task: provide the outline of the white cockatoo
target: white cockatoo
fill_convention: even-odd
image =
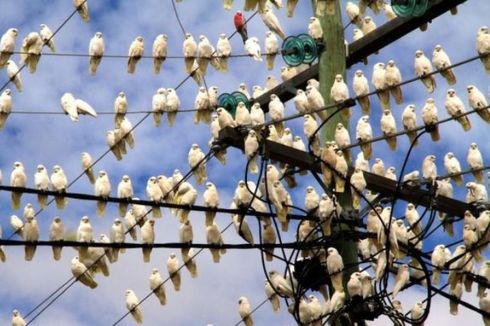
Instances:
[[[228,38],[225,33],[220,33],[216,48],[216,55],[220,69],[218,70],[225,72],[228,70],[228,59],[232,52],[232,48]]]
[[[482,155],[476,143],[471,143],[468,150],[467,157],[467,162],[469,166],[473,171],[473,175],[478,183],[483,183],[483,167],[484,167]]]
[[[78,13],[82,19],[85,23],[88,23],[90,19],[89,14],[88,4],[88,0],[73,0],[74,7],[75,7]]]
[[[144,40],[142,36],[137,36],[133,42],[132,42],[128,51],[127,73],[131,74],[135,73],[136,65],[143,55],[144,53]]]
[[[61,194],[65,193],[68,186],[68,181],[66,176],[63,170],[58,164],[53,167],[53,171],[50,178],[52,190]],[[67,203],[67,199],[61,195],[59,196],[55,196],[56,205],[58,209],[64,209]]]
[[[110,196],[111,190],[111,186],[109,178],[107,172],[103,170],[98,172],[98,176],[95,182],[94,189],[94,195],[101,197],[105,199]],[[96,212],[98,216],[104,216],[105,212],[105,208],[107,204],[107,200],[98,200],[96,204]]]
[[[284,40],[286,37],[285,33],[277,17],[274,13],[272,9],[268,7],[266,7],[264,11],[260,13],[260,16],[262,20],[269,30],[270,30],[276,34],[282,39]]]
[[[416,139],[417,133],[416,131],[410,131],[417,127],[417,120],[415,110],[415,106],[412,104],[408,104],[405,108],[402,114],[402,123],[405,131],[407,131],[407,135],[411,144],[413,143],[414,147],[418,144],[418,140]]]
[[[19,68],[15,62],[11,60],[8,60],[6,64],[7,66],[7,75],[10,81],[14,83],[18,92],[22,92],[22,84],[21,73]]]
[[[362,296],[362,290],[361,275],[359,272],[355,272],[350,275],[350,279],[347,283],[347,292],[351,298],[357,296]]]
[[[256,37],[251,37],[246,40],[246,41],[244,46],[245,50],[249,56],[253,57],[255,61],[262,61],[260,44],[258,38]]]
[[[54,54],[56,51],[53,34],[50,28],[45,24],[41,24],[40,27],[40,32],[39,32],[42,42],[43,40],[43,45],[47,45]]]
[[[136,295],[132,290],[128,289],[125,294],[126,300],[126,307],[131,314],[133,318],[137,324],[142,324],[143,322],[143,314],[141,308],[140,303]]]
[[[77,122],[79,119],[79,115],[89,115],[93,117],[97,117],[96,111],[86,102],[80,99],[75,99],[72,93],[64,93],[60,100],[61,106],[64,112],[70,116],[70,118],[73,122]]]
[[[52,241],[58,241],[61,243],[64,239],[64,234],[65,232],[64,225],[60,217],[54,217],[49,230],[49,240]],[[61,256],[62,246],[58,246],[54,245],[52,246],[53,258],[56,260],[60,260]]]
[[[216,186],[211,182],[206,182],[206,189],[203,194],[204,206],[211,210],[205,212],[205,226],[211,226],[213,223],[216,215],[216,211],[212,211],[219,207],[220,201],[218,192]]]
[[[168,36],[165,34],[158,34],[153,43],[152,52],[153,59],[154,65],[154,72],[155,74],[159,74],[161,70],[161,67],[167,56],[167,44]]]
[[[160,125],[162,116],[166,110],[167,100],[167,90],[164,88],[159,88],[152,98],[152,109],[154,122],[154,126],[157,127]]]
[[[362,23],[361,29],[364,35],[365,35],[375,30],[377,27],[373,19],[369,16],[365,16],[363,20],[363,25]]]
[[[256,133],[254,130],[250,130],[246,138],[245,137],[244,148],[245,154],[247,157],[249,167],[249,171],[252,173],[258,173],[258,168],[256,160],[257,160],[257,156],[259,147],[259,145]]]
[[[268,70],[272,70],[274,66],[274,62],[275,58],[278,54],[279,48],[278,40],[275,34],[271,31],[266,31],[266,34],[264,47],[266,59],[267,68]]]
[[[390,149],[392,150],[396,150],[397,144],[397,137],[393,135],[397,133],[397,132],[395,119],[393,115],[390,110],[384,110],[381,118],[380,123],[381,130],[386,138],[386,142],[388,143]]]
[[[310,17],[309,23],[308,26],[308,34],[314,39],[318,41],[319,40],[323,40],[323,30],[320,21],[317,17]]]
[[[154,242],[155,238],[155,234],[154,227],[155,221],[152,219],[148,219],[143,225],[141,228],[141,233],[142,243],[148,246],[146,246],[142,248],[143,256],[143,260],[146,264],[150,261],[150,257],[152,249],[152,245]]]
[[[359,168],[355,168],[350,178],[350,182],[352,190],[351,192],[352,194],[353,208],[356,209],[360,209],[361,197],[360,193],[361,193],[366,189],[367,183],[364,177],[364,175],[363,170]]]
[[[437,44],[434,49],[433,52],[432,62],[437,70],[439,70],[442,77],[444,77],[449,85],[454,85],[456,82],[456,77],[452,69],[453,68],[447,68],[451,66],[451,61],[446,53],[443,49],[441,45]]]
[[[480,59],[483,64],[485,69],[487,73],[490,73],[490,34],[488,26],[482,26],[478,29],[477,33],[476,44],[476,48],[479,55],[485,55],[480,58]]]
[[[242,296],[243,297],[240,297],[238,301],[239,307],[239,313],[242,320],[245,325],[246,326],[253,326],[252,314],[252,310],[249,302],[247,298]]]
[[[352,85],[354,93],[361,108],[364,114],[370,114],[370,105],[371,107],[369,96],[365,96],[370,92],[368,81],[364,74],[362,70],[357,70],[354,75],[353,79],[353,83]]]
[[[44,165],[40,164],[36,167],[36,172],[34,176],[34,183],[37,190],[44,191],[48,191],[50,186],[50,181],[49,176],[47,170]],[[37,196],[38,198],[38,202],[41,209],[42,209],[46,208],[48,196],[44,194],[39,193]]]
[[[235,123],[239,126],[249,126],[252,124],[252,120],[248,109],[244,102],[240,101],[237,106],[236,108],[235,115]]]
[[[421,80],[429,93],[433,93],[436,87],[436,81],[434,75],[430,73],[433,73],[433,69],[431,61],[427,58],[422,50],[417,50],[415,54],[415,58],[414,65],[416,75],[421,78]]]
[[[125,232],[124,227],[121,220],[119,218],[115,218],[112,227],[111,225],[110,237],[110,241],[111,243],[122,244],[125,242]],[[116,247],[111,249],[113,261],[117,261],[118,259],[118,255],[120,251],[123,253],[125,252],[125,249],[120,249]]]
[[[364,155],[365,159],[370,160],[372,153],[372,144],[370,141],[373,139],[372,128],[369,122],[369,116],[364,114],[358,121],[356,128],[356,139],[360,142],[368,142],[361,145],[361,149]]]
[[[343,273],[344,266],[342,258],[338,252],[336,248],[330,247],[327,250],[328,254],[327,259],[327,270],[331,279],[333,287],[336,291],[343,291],[343,285],[342,281]]]
[[[280,121],[284,118],[284,114],[285,108],[284,104],[276,94],[271,94],[270,99],[270,101],[268,105],[270,117],[271,117],[272,121],[274,121],[274,126],[277,132],[279,137],[282,137],[284,130],[284,122]]]
[[[211,245],[214,245],[219,246],[223,245],[223,241],[221,233],[218,225],[214,222],[213,223],[213,224],[209,226],[206,227],[206,235],[207,243]],[[210,251],[212,255],[213,261],[215,263],[219,263],[220,261],[220,255],[227,253],[225,248],[210,248]]]
[[[175,120],[177,113],[177,112],[180,108],[181,103],[179,98],[174,88],[167,88],[167,99],[166,108],[168,123],[169,126],[172,126]]]
[[[468,100],[469,104],[472,109],[477,110],[478,115],[486,122],[490,122],[490,108],[488,108],[488,103],[485,97],[481,91],[477,87],[473,85],[467,85]]]
[[[399,266],[398,271],[395,278],[395,281],[393,289],[392,297],[395,298],[397,294],[401,291],[403,287],[409,283],[410,277],[410,272],[409,267],[407,264],[403,264]]]
[[[230,113],[225,109],[221,107],[219,107],[216,111],[218,116],[218,120],[220,128],[222,129],[226,127],[236,127],[236,123]]]
[[[119,128],[121,127],[121,123],[123,120],[127,112],[128,106],[127,98],[125,93],[121,91],[116,98],[114,102],[114,109],[115,115],[114,119],[115,123],[115,128]]]
[[[166,295],[164,281],[162,277],[157,268],[153,268],[149,278],[149,283],[150,289],[155,295],[159,301],[162,306],[166,304],[167,298],[166,300]]]
[[[16,41],[18,34],[18,30],[15,28],[9,28],[2,36],[0,39],[0,67],[2,67],[6,65],[11,56],[15,50]]]
[[[389,60],[386,66],[385,71],[385,76],[386,84],[389,89],[389,91],[395,100],[396,104],[403,104],[403,97],[402,90],[400,85],[402,82],[402,78],[401,73],[394,60]]]
[[[71,260],[71,271],[76,280],[88,287],[92,289],[96,288],[98,285],[96,281],[93,278],[92,274],[82,262],[80,262],[79,258],[80,257],[76,256]]]
[[[82,242],[91,242],[93,239],[93,229],[90,223],[89,217],[87,216],[83,216],[80,221],[79,226],[77,232],[77,241]]]
[[[36,219],[34,215],[27,216],[23,227],[23,231],[24,241],[31,242],[38,242],[40,234],[39,226]],[[30,245],[25,244],[25,260],[30,261],[32,260],[36,251],[36,245]]]
[[[95,178],[92,166],[93,165],[93,161],[91,155],[87,152],[82,152],[81,154],[81,158],[82,168],[84,172],[87,176],[89,180],[90,183],[93,184],[95,183]]]
[[[198,144],[192,144],[188,154],[188,163],[193,172],[192,172],[195,177],[198,184],[203,184],[207,179],[206,164],[205,159],[205,155],[200,148]]]
[[[3,129],[5,125],[7,119],[12,110],[12,103],[11,90],[7,88],[7,89],[4,90],[0,96],[0,129]]]
[[[377,62],[373,67],[373,72],[371,82],[375,88],[376,92],[381,104],[382,109],[390,109],[389,92],[386,77],[386,71],[385,64],[381,62]]]
[[[181,224],[179,230],[179,241],[183,244],[192,244],[194,236],[193,235],[193,228],[191,223],[188,219],[187,221]],[[182,257],[187,257],[190,250],[190,248],[189,247],[182,247],[181,250]]]
[[[171,253],[167,261],[166,265],[167,269],[170,279],[171,280],[175,291],[180,291],[181,284],[181,280],[180,267],[178,259],[175,253]]]
[[[458,173],[462,173],[461,166],[459,162],[459,161],[452,152],[448,152],[444,157],[444,166],[446,170],[446,171],[456,183],[459,186],[463,186],[464,179],[462,175]],[[460,175],[453,176],[454,174],[458,174]]]
[[[208,39],[205,35],[200,35],[199,38],[199,42],[197,48],[197,52],[198,56],[197,61],[200,73],[201,73],[204,77],[207,72],[207,68],[212,56],[215,51],[214,47],[213,47]]]
[[[89,75],[95,75],[98,67],[101,62],[103,56],[105,51],[105,45],[102,32],[96,32],[92,38],[89,43]]]
[[[337,74],[335,77],[334,81],[330,90],[330,97],[333,102],[337,104],[343,102],[349,98],[349,90],[346,83],[344,82],[343,77],[341,74]],[[345,107],[341,112],[344,117],[349,118],[351,114],[350,109],[349,107]]]
[[[127,175],[123,175],[120,182],[119,183],[117,189],[117,195],[119,199],[121,199],[130,200],[133,196],[133,189],[131,180],[129,176]],[[119,202],[119,214],[122,218],[123,217],[125,216],[127,211],[128,203],[123,202]]]
[[[191,74],[193,71],[193,65],[195,60],[196,60],[198,52],[197,51],[197,44],[193,37],[190,33],[186,33],[185,38],[183,44],[183,51],[185,67],[186,73]]]
[[[345,6],[345,10],[350,22],[354,23],[358,28],[362,28],[363,22],[363,18],[360,12],[359,6],[356,4],[350,1],[348,1]]]
[[[437,177],[437,165],[435,164],[436,160],[436,159],[435,155],[430,154],[432,155],[427,155],[424,159],[422,163],[422,175],[424,179],[425,180],[430,182],[431,183],[435,182],[435,181]]]
[[[163,194],[161,189],[158,183],[158,179],[154,176],[152,176],[147,180],[146,193],[146,194],[149,200],[155,203],[155,204],[152,208],[152,216],[156,218],[158,218],[162,217],[162,215],[161,210],[159,205],[163,200]]]
[[[267,297],[271,303],[273,311],[277,313],[280,309],[280,299],[272,287],[271,283],[266,279],[265,282],[265,292]]]
[[[447,248],[442,244],[440,244],[435,246],[431,256],[432,270],[432,284],[438,285],[440,281],[440,273],[444,270],[446,262],[451,259],[451,253],[448,248]]]
[[[467,131],[471,129],[471,123],[467,115],[461,116],[459,115],[466,113],[466,109],[464,104],[462,100],[458,97],[454,89],[449,89],[446,94],[445,106],[448,113],[450,115],[458,121],[462,126],[464,131]]]
[[[429,132],[431,136],[432,141],[438,141],[440,138],[439,130],[437,122],[439,121],[438,116],[438,110],[436,106],[433,98],[428,98],[425,103],[422,109],[422,119],[425,125],[429,128]]]
[[[21,48],[21,52],[20,56],[21,58],[20,63],[25,65],[30,73],[35,73],[41,54],[43,43],[41,36],[36,32],[31,32],[23,39]]]

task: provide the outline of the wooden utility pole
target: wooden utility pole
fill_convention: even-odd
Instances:
[[[344,39],[344,30],[342,22],[340,1],[336,1],[334,14],[328,14],[324,13],[323,16],[316,15],[320,21],[323,31],[323,41],[325,45],[325,50],[321,53],[319,61],[319,73],[320,91],[327,105],[334,104],[330,98],[330,90],[332,86],[336,75],[340,73],[346,81],[346,51]],[[353,267],[344,269],[343,278],[345,291],[351,273],[358,270],[357,266],[355,265],[358,261],[357,252],[357,244],[350,240],[342,240],[334,242],[333,246],[337,248],[343,259],[344,266],[355,266]],[[335,115],[324,125],[321,136],[322,142],[334,140],[335,129],[338,123],[342,123],[345,128],[349,129],[349,118],[344,114],[339,112]],[[336,195],[338,200],[344,211],[348,211],[352,209],[350,189],[347,186],[345,192]],[[332,232],[341,232],[344,230],[351,230],[351,227],[346,225],[338,225]],[[327,115],[337,109],[333,108],[326,111]]]

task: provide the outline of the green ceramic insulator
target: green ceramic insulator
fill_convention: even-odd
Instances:
[[[415,9],[416,4],[417,0],[392,0],[391,3],[392,8],[396,15],[400,17],[408,17],[412,16]]]
[[[281,53],[284,61],[290,66],[297,66],[304,62],[305,56],[305,52],[304,48],[303,43],[298,37],[293,36],[289,36],[283,41],[282,46]]]
[[[302,41],[304,50],[305,56],[303,63],[310,64],[318,57],[318,50],[316,41],[309,35],[307,34],[301,34],[297,36],[301,41]]]
[[[236,91],[231,94],[234,97],[237,104],[238,106],[238,103],[243,102],[249,110],[249,112],[251,108],[251,104],[246,95],[239,91]]]
[[[235,115],[236,107],[238,103],[233,95],[226,93],[222,93],[218,98],[218,106],[223,108],[229,112],[234,118]]]
[[[428,0],[417,0],[416,3],[412,16],[419,17],[423,15],[426,11],[428,7]]]

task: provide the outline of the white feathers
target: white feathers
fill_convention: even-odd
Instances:
[[[89,115],[93,117],[97,117],[97,114],[93,108],[89,104],[84,101],[80,99],[75,99],[72,93],[64,93],[60,100],[63,111],[70,116],[70,118],[73,122],[77,122],[79,119],[79,115]]]

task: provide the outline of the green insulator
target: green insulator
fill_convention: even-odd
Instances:
[[[396,15],[400,17],[408,17],[413,16],[414,11],[417,3],[417,0],[392,0],[391,3],[392,8]]]
[[[428,6],[428,0],[417,0],[416,3],[414,10],[412,14],[413,16],[418,17],[424,15],[427,10]]]
[[[237,104],[238,106],[238,103],[243,102],[249,110],[249,112],[251,108],[251,104],[246,95],[239,91],[236,91],[231,94],[234,97]]]
[[[305,52],[304,48],[303,43],[298,37],[294,36],[288,36],[282,44],[281,53],[284,61],[290,66],[297,66],[303,63],[305,56]]]
[[[218,98],[218,107],[222,107],[226,110],[234,117],[235,115],[236,107],[238,103],[235,98],[232,94],[224,93],[222,93]]]
[[[318,57],[318,49],[316,41],[309,35],[307,34],[301,34],[297,36],[301,41],[302,41],[305,54],[305,59],[304,57],[303,63],[310,64]]]

